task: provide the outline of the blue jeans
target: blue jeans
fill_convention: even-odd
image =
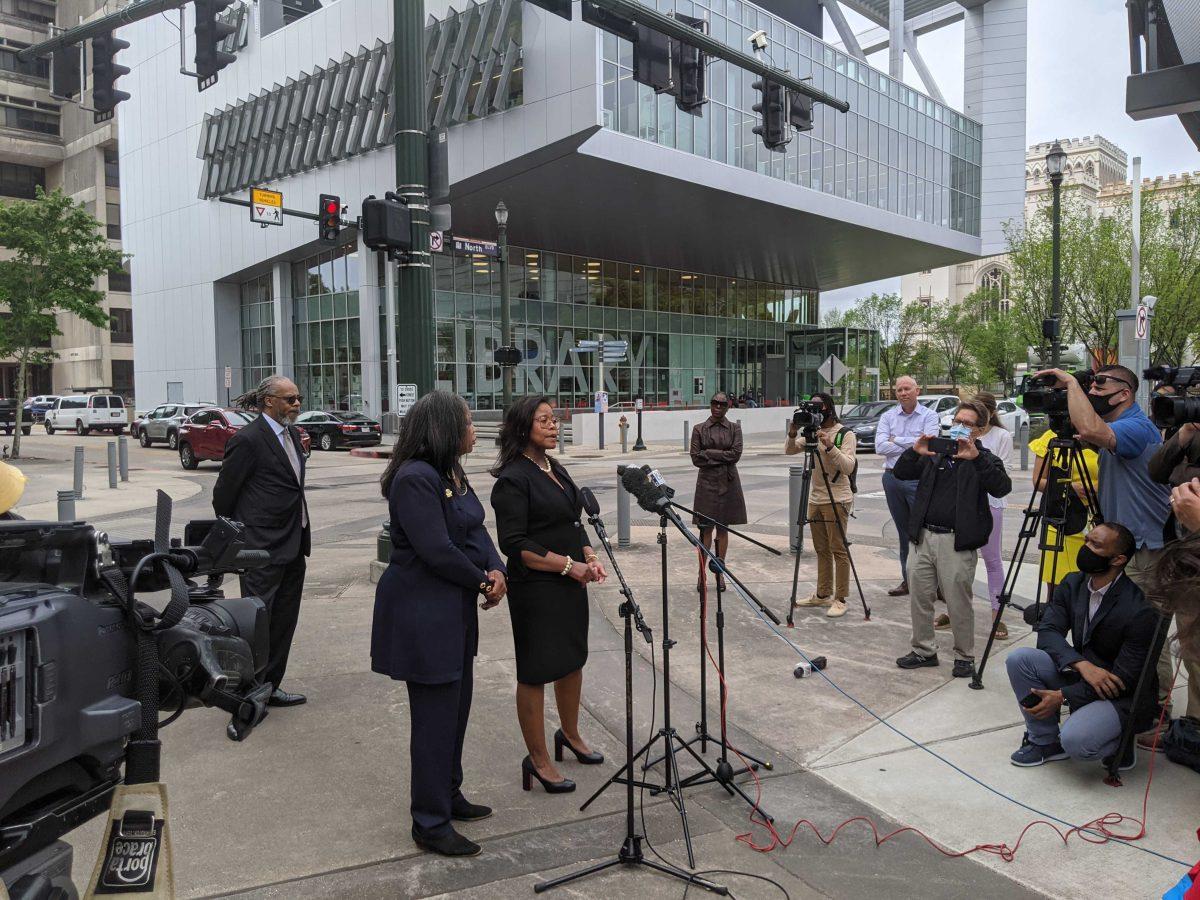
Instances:
[[[882,478],[882,484],[889,512],[895,524],[899,538],[900,558],[903,580],[907,583],[907,564],[909,551],[908,525],[913,502],[914,504],[918,481],[903,481],[895,477],[890,469],[885,469]]]
[[[1046,719],[1035,719],[1021,706],[1029,739],[1034,745],[1047,746],[1059,742],[1070,758],[1082,760],[1102,759],[1116,752],[1122,729],[1120,716],[1111,701],[1097,700],[1071,713],[1065,724],[1060,727],[1058,716]],[[1032,689],[1054,690],[1060,688],[1065,682],[1049,654],[1036,648],[1022,647],[1012,651],[1005,661],[1011,685],[1018,700],[1028,695]]]

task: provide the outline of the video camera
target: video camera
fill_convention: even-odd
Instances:
[[[33,878],[48,878],[60,888],[61,863],[71,850],[57,838],[107,810],[136,734],[155,724],[157,709],[146,720],[147,683],[154,674],[164,702],[181,711],[188,705],[216,706],[232,715],[226,731],[232,740],[243,740],[265,716],[272,685],[257,680],[267,663],[269,633],[266,606],[257,598],[225,598],[219,589],[220,576],[267,564],[268,554],[244,549],[243,525],[226,519],[190,522],[182,541],[168,540],[169,500],[160,492],[159,539],[115,542],[86,522],[0,521],[0,881],[21,897]],[[172,602],[161,612],[135,599],[135,592],[170,589]],[[157,668],[145,661],[148,645],[157,649]],[[187,579],[208,576],[203,586]]]
[[[1028,379],[1022,397],[1022,404],[1026,412],[1047,414],[1050,429],[1056,434],[1074,433],[1068,410],[1067,389],[1056,387],[1056,379],[1051,375],[1032,376]],[[1094,375],[1089,369],[1073,373],[1073,376],[1086,393],[1094,383]]]
[[[1165,386],[1174,387],[1180,395],[1174,396],[1166,395],[1156,396],[1151,399],[1151,414],[1156,424],[1168,429],[1176,429],[1187,423],[1200,423],[1200,398],[1183,395],[1185,391],[1200,384],[1200,366],[1178,367],[1161,365],[1145,369],[1142,376],[1148,380],[1157,382],[1155,389]]]
[[[806,441],[814,440],[817,427],[824,421],[824,403],[819,400],[802,401],[792,415],[792,427],[802,434]]]

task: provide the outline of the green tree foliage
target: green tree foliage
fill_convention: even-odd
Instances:
[[[1151,328],[1151,361],[1157,364],[1179,365],[1189,361],[1196,350],[1195,341],[1200,332],[1200,185],[1193,184],[1179,191],[1169,203],[1157,202],[1153,192],[1145,192],[1142,211],[1141,294],[1157,297]]]
[[[962,307],[967,324],[965,334],[968,353],[974,363],[981,381],[1002,383],[1006,394],[1011,392],[1014,386],[1014,372],[1016,364],[1025,360],[1027,347],[1017,316],[1002,307],[998,290],[994,288],[981,288],[965,298]]]
[[[857,327],[876,331],[879,335],[879,355],[881,374],[886,384],[892,384],[897,376],[901,374],[913,351],[916,339],[922,327],[919,308],[912,306],[905,307],[898,294],[872,294],[858,300],[854,307],[846,312],[842,323],[847,327]]]
[[[0,244],[12,255],[0,262],[0,304],[8,311],[0,320],[0,356],[15,358],[18,364],[17,393],[17,419],[12,456],[19,456],[22,419],[22,405],[27,395],[29,366],[51,362],[55,354],[47,348],[52,337],[61,334],[55,316],[64,313],[74,315],[97,327],[106,327],[110,317],[103,307],[104,293],[96,288],[97,278],[122,264],[122,254],[109,248],[96,219],[86,209],[57,190],[48,194],[38,187],[36,199],[0,205]]]

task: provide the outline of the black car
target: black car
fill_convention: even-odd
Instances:
[[[882,414],[897,404],[893,401],[873,401],[856,405],[847,411],[842,417],[843,425],[850,428],[855,434],[858,450],[874,452],[877,425]]]
[[[314,447],[327,451],[342,447],[376,446],[382,442],[381,424],[359,413],[332,411],[312,411],[301,414],[296,421],[296,426],[308,434]]]
[[[9,435],[14,433],[16,425],[17,402],[11,399],[0,399],[0,429]],[[23,416],[22,429],[22,435],[29,435],[31,431],[32,419],[27,410]]]

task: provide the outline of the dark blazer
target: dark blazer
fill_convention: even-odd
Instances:
[[[583,548],[587,541],[581,520],[582,501],[578,488],[563,467],[553,459],[549,460],[561,489],[531,461],[523,457],[501,469],[492,491],[491,502],[496,514],[497,536],[500,549],[508,558],[509,581],[513,583],[540,581],[559,583],[563,577],[556,572],[542,572],[528,569],[521,560],[521,552],[526,549],[542,557],[548,552],[568,555],[578,562],[583,562]]]
[[[215,514],[243,522],[250,548],[267,550],[276,564],[287,563],[301,554],[308,556],[311,548],[311,528],[302,526],[302,511],[308,511],[303,489],[306,464],[297,430],[293,425],[287,428],[300,464],[301,475],[299,484],[280,440],[267,422],[265,412],[236,432],[227,444],[225,456],[213,491],[213,505]]]
[[[484,524],[484,510],[471,487],[461,496],[426,462],[411,460],[401,465],[392,482],[388,501],[392,547],[390,562],[377,586],[371,641],[372,670],[396,679],[436,685],[461,679],[466,639],[471,638],[470,657],[476,654],[478,629],[476,601],[489,570],[506,571]]]
[[[955,551],[972,550],[984,546],[989,539],[993,523],[987,496],[1002,497],[1011,492],[1011,481],[1001,461],[976,441],[980,456],[972,461],[956,461],[952,470],[938,470],[938,465],[944,465],[943,458],[923,456],[911,447],[900,456],[893,470],[894,477],[901,480],[919,480],[908,526],[909,539],[918,544],[932,497],[935,477],[951,477],[956,479]]]
[[[1125,726],[1131,713],[1133,698],[1143,667],[1152,651],[1152,645],[1159,615],[1147,602],[1140,588],[1127,575],[1121,574],[1107,591],[1089,627],[1086,623],[1089,601],[1088,575],[1076,571],[1066,576],[1056,588],[1038,627],[1037,647],[1049,654],[1058,669],[1075,676],[1061,691],[1072,711],[1100,699],[1088,683],[1068,668],[1074,663],[1085,660],[1116,674],[1125,685],[1125,690],[1113,702]],[[1135,716],[1135,732],[1150,728],[1156,715],[1158,684],[1156,667],[1153,659],[1147,671],[1148,683],[1144,689],[1143,698]]]

